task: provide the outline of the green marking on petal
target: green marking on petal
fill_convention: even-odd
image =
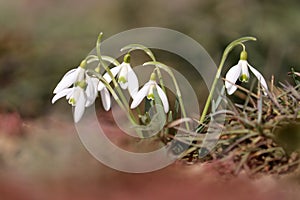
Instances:
[[[77,81],[75,84],[75,86],[78,86],[85,90],[87,86],[87,82],[86,84],[85,80],[81,80],[83,81]]]
[[[121,83],[126,83],[127,81],[127,79],[123,76],[122,76],[118,78],[118,82]]]
[[[155,98],[154,93],[151,93],[147,95],[147,99],[152,100],[156,99]]]
[[[76,100],[74,98],[70,98],[68,102],[70,104],[73,106],[77,105],[76,104]]]
[[[239,79],[241,82],[248,82],[249,78],[246,74],[242,74]]]
[[[151,100],[149,99],[154,100],[155,99],[154,90],[154,85],[152,85],[149,87],[149,91],[147,97],[149,100]]]

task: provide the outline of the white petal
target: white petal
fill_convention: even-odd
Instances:
[[[73,89],[74,88],[68,88],[66,89],[65,89],[56,94],[52,99],[52,104],[53,104],[59,99],[71,93],[72,93]]]
[[[114,67],[110,69],[110,70],[114,77],[118,74],[121,69],[121,65]],[[112,80],[109,74],[106,72],[103,76],[103,77],[109,84]]]
[[[76,103],[74,113],[74,120],[76,124],[82,117],[84,113],[85,109],[86,98],[84,93],[83,89],[80,89],[78,98],[76,99]]]
[[[126,89],[128,88],[128,82],[125,83],[119,82],[121,88],[125,90]]]
[[[75,89],[75,87],[72,88],[67,88],[67,89],[70,89],[70,92],[66,95],[66,99],[70,99],[72,97]],[[71,91],[72,90],[72,91]]]
[[[241,66],[241,73],[242,75],[246,75],[249,80],[250,77],[248,69],[248,62],[245,60],[240,60],[239,62]]]
[[[228,82],[228,81],[233,82],[231,83],[235,83],[239,77],[241,73],[241,68],[240,61],[238,64],[232,67],[231,68],[227,73],[225,77],[226,80],[229,80],[227,81],[225,81],[225,86],[229,95],[233,94],[237,88],[236,86]]]
[[[77,70],[79,69],[77,68],[76,68],[69,70],[64,76],[64,77],[69,75],[69,74],[73,73]]]
[[[150,87],[153,83],[150,83],[150,81],[146,83],[141,89],[141,90],[138,91],[133,99],[133,101],[130,107],[132,109],[136,108],[146,96],[148,93],[148,91]]]
[[[80,67],[78,67],[77,78],[76,76],[76,81],[80,81],[84,80],[85,76],[85,74],[86,70],[84,68]]]
[[[119,82],[120,85],[122,89],[127,89],[128,85],[128,68],[130,67],[128,63],[123,63],[119,66],[121,67],[118,78],[125,78],[126,82]]]
[[[248,65],[249,67],[252,72],[257,78],[260,82],[263,88],[263,89],[268,90],[268,87],[266,82],[264,78],[260,72],[259,72],[253,67],[249,64]],[[267,95],[267,94],[264,90],[264,94]]]
[[[128,72],[128,90],[131,97],[134,98],[138,91],[139,86],[138,79],[135,73],[131,67],[129,65]]]
[[[112,73],[114,77],[117,75],[121,68],[120,69],[120,65],[118,66],[117,66],[109,70],[112,72]],[[103,76],[103,78],[108,82],[106,83],[110,83],[112,80],[109,74],[106,72]],[[101,82],[99,82],[98,89],[98,91],[104,90],[102,89],[106,86]]]
[[[94,78],[90,78],[88,75],[86,78],[87,83],[87,87],[85,91],[86,93],[87,98],[86,105],[84,106],[88,107],[93,104],[97,96],[97,92],[98,92],[96,88],[95,89],[95,85],[97,83],[93,83],[98,81],[98,79]]]
[[[111,105],[111,100],[109,90],[108,92],[107,88],[104,88],[100,93],[103,106],[106,111],[108,111],[110,109]]]
[[[162,102],[164,109],[164,110],[166,114],[169,110],[169,105],[168,100],[166,95],[159,85],[156,85],[156,88],[159,96]]]
[[[73,69],[67,72],[61,80],[57,85],[56,88],[55,88],[53,93],[55,94],[71,86],[71,85],[75,83],[77,77],[78,71],[78,67],[77,69]]]
[[[100,81],[98,84],[97,89],[99,91],[103,90],[106,86]]]

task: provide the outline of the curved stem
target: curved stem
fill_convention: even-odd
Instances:
[[[109,62],[109,63],[114,65],[117,66],[121,64],[115,59],[109,56],[101,55],[102,60],[105,61]],[[85,60],[87,61],[87,64],[89,64],[93,62],[99,62],[99,60],[98,56],[94,55],[88,55]]]
[[[220,63],[214,80],[208,97],[199,122],[201,124],[203,123],[207,114],[212,98],[217,82],[220,77],[222,69],[224,65],[226,59],[229,53],[234,47],[238,45],[242,45],[243,49],[245,48],[244,44],[243,44],[244,42],[252,40],[252,41],[256,41],[256,38],[254,37],[243,37],[236,40],[235,40],[228,45],[224,51],[222,58]]]
[[[128,54],[129,53],[135,50],[141,50],[145,52],[152,60],[152,61],[156,62],[156,59],[153,53],[150,49],[143,45],[139,44],[130,44],[126,46],[122,48],[121,47],[121,51],[128,50]],[[159,67],[155,66],[156,68],[157,74],[160,84],[161,87],[164,92],[166,92],[165,86],[164,85],[163,78],[160,71]]]
[[[134,124],[136,124],[136,122],[133,114],[129,108],[129,105],[126,98],[125,97],[116,80],[114,76],[108,66],[105,64],[101,55],[101,49],[100,47],[103,34],[102,32],[101,32],[98,37],[96,45],[96,50],[98,58],[100,63],[104,68],[107,72],[111,78],[114,86],[117,91],[117,92],[119,95],[121,100],[127,109],[127,113],[128,111],[131,117],[131,121],[134,120]]]
[[[128,118],[133,125],[136,125],[136,123],[132,115],[130,115],[129,111],[128,113],[126,108],[123,104],[114,90],[106,80],[98,73],[97,72],[88,70],[87,72],[91,74],[97,78],[102,82],[112,95],[115,100],[120,107],[126,114]]]

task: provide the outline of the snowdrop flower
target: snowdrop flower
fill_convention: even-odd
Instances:
[[[87,75],[87,84],[86,93],[88,98],[85,106],[87,107],[93,104],[94,103],[96,98],[97,98],[98,92],[99,90],[101,96],[102,104],[105,110],[107,111],[110,109],[111,105],[110,93],[103,83],[97,78],[93,77],[88,77]]]
[[[59,99],[65,96],[69,103],[70,104],[75,107],[74,112],[74,121],[77,122],[80,120],[85,110],[85,107],[92,105],[95,101],[98,95],[98,85],[104,85],[100,91],[104,108],[106,111],[110,109],[111,103],[110,99],[110,95],[107,89],[102,82],[100,82],[97,78],[91,77],[86,73],[86,62],[85,60],[81,62],[80,66],[67,72],[58,84],[54,90],[55,95],[52,100],[53,104]],[[70,86],[74,86],[71,89]]]
[[[65,89],[70,87],[72,85],[79,81],[81,81],[84,79],[86,70],[86,66],[87,64],[85,60],[83,60],[79,66],[77,68],[73,69],[72,69],[65,74],[56,87],[53,92],[55,94],[56,94]]]
[[[52,101],[52,103],[54,103],[59,99],[65,96],[69,103],[70,104],[75,107],[74,112],[74,120],[76,123],[80,120],[83,115],[85,110],[85,106],[87,101],[87,96],[85,92],[85,91],[87,84],[84,80],[80,81],[75,83],[75,87],[62,89],[62,90],[57,93],[53,98]]]
[[[248,82],[250,75],[248,69],[249,68],[251,72],[255,75],[260,82],[263,88],[264,93],[266,94],[265,90],[269,89],[268,88],[267,84],[264,78],[261,74],[260,72],[259,72],[254,68],[247,62],[247,53],[246,51],[242,51],[240,55],[240,59],[237,65],[233,66],[227,73],[225,79],[229,81],[225,81],[225,86],[229,95],[233,94],[236,91],[237,87],[231,83],[236,83],[237,79],[240,78],[238,79],[242,82]]]
[[[145,97],[150,100],[154,100],[154,95],[153,90],[156,89],[159,96],[162,102],[164,109],[164,110],[166,114],[169,110],[169,107],[168,100],[166,95],[159,85],[156,82],[156,78],[155,73],[152,73],[151,76],[150,80],[139,90],[133,99],[133,101],[130,108],[133,109],[137,107]]]
[[[119,77],[117,79],[122,89],[128,89],[130,96],[133,98],[137,92],[138,88],[138,79],[135,73],[131,67],[130,64],[130,55],[128,54],[127,53],[124,57],[124,61],[119,65],[111,69],[110,70],[114,77],[117,76]],[[108,73],[105,73],[103,77],[104,78],[106,79],[108,83],[110,83],[112,79]],[[99,87],[101,88],[98,87],[98,90],[102,91],[103,86]]]

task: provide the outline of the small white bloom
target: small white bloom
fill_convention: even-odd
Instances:
[[[63,90],[70,87],[72,85],[79,81],[81,81],[84,79],[85,75],[86,60],[85,62],[85,60],[81,62],[80,66],[67,72],[60,81],[57,85],[53,92],[54,94],[58,93]]]
[[[164,109],[164,110],[166,114],[169,110],[169,105],[168,100],[166,95],[159,85],[158,85],[155,80],[155,76],[154,72],[151,76],[151,78],[136,94],[134,98],[133,96],[133,101],[131,105],[131,109],[133,109],[137,107],[142,101],[146,96],[149,99],[154,100],[154,95],[153,91],[155,87],[162,102]]]
[[[105,110],[107,111],[110,109],[111,105],[110,93],[103,83],[97,78],[93,77],[89,78],[87,76],[87,86],[86,91],[87,97],[86,108],[94,103],[96,98],[97,98],[98,92],[99,90],[101,96],[102,104]],[[100,89],[100,90],[98,89],[99,87]],[[89,87],[90,84],[90,89]]]
[[[233,66],[227,73],[225,77],[226,80],[229,80],[227,81],[225,81],[225,86],[229,95],[233,94],[236,90],[237,88],[238,87],[234,85],[238,79],[243,82],[248,82],[250,75],[248,69],[249,68],[251,72],[255,75],[260,82],[262,86],[264,92],[266,96],[266,94],[265,90],[268,90],[268,87],[266,82],[264,78],[261,74],[260,72],[259,72],[254,68],[247,62],[247,53],[246,51],[242,51],[241,54],[240,59],[237,65]]]
[[[95,101],[97,97],[98,93],[97,87],[99,80],[97,78],[86,76],[86,80],[87,86],[85,91],[87,96],[87,101],[85,105],[87,107],[91,106]]]
[[[53,97],[52,102],[53,103],[54,103],[59,99],[65,96],[69,103],[70,104],[75,107],[74,112],[74,120],[76,123],[80,120],[83,115],[85,110],[85,106],[87,101],[87,97],[85,91],[86,83],[83,81],[79,82],[76,82],[75,84],[76,86],[72,88],[67,88],[60,91]]]
[[[122,89],[126,89],[128,88],[129,93],[132,98],[135,96],[138,90],[138,79],[135,73],[131,67],[130,64],[130,55],[128,54],[124,56],[124,61],[119,65],[111,69],[110,70],[114,77],[117,76],[118,83],[119,83]],[[107,73],[106,72],[103,76],[107,81],[109,84],[112,80],[109,74]],[[103,89],[101,88],[97,88],[101,91]]]

